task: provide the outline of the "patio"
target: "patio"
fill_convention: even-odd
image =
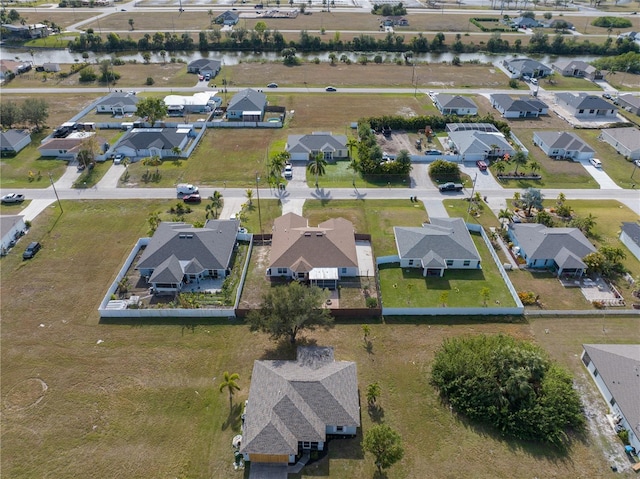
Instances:
[[[625,303],[623,298],[615,288],[599,276],[594,279],[588,278],[560,278],[561,284],[565,287],[579,287],[584,297],[590,302],[600,302],[607,306],[624,306]]]

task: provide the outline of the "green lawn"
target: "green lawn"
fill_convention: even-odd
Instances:
[[[592,305],[584,296],[579,288],[564,288],[561,284],[556,275],[547,271],[534,272],[527,270],[513,270],[508,272],[510,278],[517,292],[532,292],[539,297],[540,306],[525,306],[525,309],[536,310],[542,309],[551,310],[590,310],[594,309]]]
[[[587,79],[570,77],[565,77],[556,73],[551,79],[540,79],[539,84],[542,89],[552,91],[559,90],[592,91],[601,91],[600,87]]]
[[[480,254],[482,262],[482,270],[446,270],[443,278],[426,278],[422,276],[422,271],[416,268],[408,269],[401,269],[398,263],[380,266],[380,278],[381,292],[384,307],[440,307],[444,305],[451,307],[478,307],[483,306],[483,300],[480,295],[481,289],[486,287],[490,288],[490,296],[487,305],[494,306],[497,300],[504,307],[514,307],[515,303],[499,273],[498,269],[480,235],[475,233],[471,235]],[[443,303],[443,293],[448,297]]]
[[[342,217],[352,222],[357,233],[371,233],[374,256],[383,256],[397,254],[393,226],[419,226],[429,218],[422,203],[414,204],[409,201],[391,200],[333,200],[325,202],[314,200],[305,202],[303,216],[309,219],[309,224],[314,226],[330,218]]]
[[[409,185],[409,180],[408,176],[402,175],[368,175],[354,174],[353,170],[349,169],[350,161],[338,161],[325,167],[325,175],[319,177],[318,182],[320,188],[348,188],[352,187],[355,181],[356,188],[384,187],[405,188]],[[315,175],[312,175],[307,169],[306,176],[307,184],[311,187],[315,187]]]
[[[599,140],[600,130],[595,130],[579,129],[574,132],[585,141],[589,143],[596,152],[596,157],[602,161],[602,168],[617,184],[623,188],[630,188],[634,184],[640,184],[640,172],[634,172],[634,165],[631,161],[627,161],[622,155],[618,154],[614,148],[606,142]],[[631,177],[634,173],[635,179]]]

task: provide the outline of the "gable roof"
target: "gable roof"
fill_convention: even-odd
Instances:
[[[227,110],[253,111],[262,110],[266,104],[266,95],[263,93],[249,88],[240,91],[233,96],[228,105]]]
[[[206,70],[209,69],[213,71],[218,71],[221,66],[221,61],[212,59],[202,58],[189,62],[188,67],[190,69]]]
[[[617,110],[617,108],[606,101],[599,96],[586,94],[587,93],[582,92],[575,94],[567,92],[561,92],[556,94],[556,97],[569,105],[576,110],[581,109],[592,110]]]
[[[481,259],[476,247],[462,218],[430,218],[431,224],[425,224],[421,227],[394,227],[397,250],[400,258],[414,258],[421,259],[424,267],[446,267],[446,260],[468,259],[477,260]]]
[[[473,108],[477,109],[477,106],[474,101],[470,98],[464,96],[458,95],[441,94],[437,94],[436,97],[438,102],[442,108]]]
[[[516,59],[509,60],[505,62],[509,67],[515,69],[519,71],[528,71],[535,72],[536,70],[543,71],[547,71],[551,69],[542,63],[528,58],[518,58]]]
[[[579,137],[575,134],[570,132],[540,131],[533,133],[550,148],[557,149],[562,149],[568,151],[591,152],[595,151]]]
[[[457,131],[449,133],[449,138],[455,145],[461,155],[484,154],[488,154],[492,149],[491,145],[497,145],[499,151],[514,152],[513,148],[506,139],[502,133],[496,132],[472,131]]]
[[[513,223],[509,226],[521,249],[530,261],[538,259],[544,260],[553,258],[561,269],[578,267],[585,268],[586,266],[582,260],[586,255],[596,251],[594,247],[578,228],[549,228],[540,224]]]
[[[605,138],[608,136],[622,145],[632,151],[640,149],[640,130],[635,127],[626,127],[622,128],[617,128],[603,129],[601,133],[606,133]]]
[[[76,152],[80,150],[82,145],[86,138],[72,138],[68,137],[66,138],[52,138],[39,146],[38,150],[42,152],[44,150],[63,150],[67,152]]]
[[[315,347],[299,347],[297,361],[270,360],[255,361],[252,375],[240,452],[280,455],[298,454],[298,441],[320,442],[326,439],[326,425],[360,427],[360,414],[356,366],[352,361],[334,361],[333,348]]]
[[[287,151],[294,153],[302,152],[303,153],[310,153],[313,151],[334,151],[346,148],[347,139],[345,135],[333,135],[327,132],[313,132],[312,134],[302,135],[289,135],[287,141]]]
[[[216,17],[215,21],[218,22],[219,20],[226,21],[224,20],[229,20],[237,22],[239,19],[239,14],[233,11],[229,10],[227,10]]]
[[[112,92],[101,99],[96,103],[96,107],[99,106],[129,106],[136,105],[139,99],[136,95],[128,93]]]
[[[621,230],[637,245],[640,246],[640,225],[636,222],[623,222]]]
[[[188,134],[188,130],[175,128],[135,128],[128,131],[124,138],[120,142],[117,147],[125,146],[137,150],[152,148],[156,148],[164,150],[169,150],[180,145]]]
[[[195,265],[200,265],[200,272],[204,269],[213,270],[228,269],[235,246],[239,220],[208,220],[203,228],[196,228],[189,224],[172,222],[162,222],[148,244],[138,262],[136,269],[153,269],[155,275],[157,267],[166,270],[163,274],[174,275],[178,274],[173,257],[180,263],[180,277],[187,272],[187,269],[195,269]]]
[[[622,95],[619,95],[618,98],[620,100],[635,108],[640,108],[640,97],[630,94],[626,94]]]
[[[270,268],[282,267],[298,272],[309,271],[309,268],[330,268],[357,267],[358,265],[353,224],[348,220],[341,218],[330,219],[320,224],[316,227],[309,227],[306,219],[294,213],[288,213],[274,220]]]
[[[506,112],[510,111],[525,112],[538,112],[548,108],[547,104],[538,99],[523,95],[524,96],[513,96],[506,94],[492,94],[490,98]]]
[[[595,67],[581,60],[562,60],[556,62],[553,64],[554,68],[562,71],[567,70],[580,70],[585,72],[590,73],[597,71]]]
[[[10,130],[0,132],[0,143],[3,148],[9,146],[13,148],[17,145],[27,137],[30,137],[30,132],[27,130],[10,129]]]
[[[8,232],[16,225],[25,220],[23,215],[0,215],[0,236],[4,236]]]
[[[640,389],[640,344],[583,344],[584,349],[597,369],[602,380],[614,398],[620,410],[633,430],[636,437],[640,437],[640,401],[638,401],[638,393]]]

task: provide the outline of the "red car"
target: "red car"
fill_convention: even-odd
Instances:
[[[488,166],[487,166],[486,162],[482,161],[483,160],[480,160],[476,161],[476,164],[481,171],[486,171]]]
[[[200,203],[201,201],[201,196],[198,194],[192,194],[188,195],[185,195],[182,200],[186,203]]]

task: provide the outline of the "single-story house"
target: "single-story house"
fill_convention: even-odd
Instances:
[[[618,35],[618,38],[622,40],[627,39],[628,39],[633,42],[634,42],[640,46],[640,33],[633,31],[629,31],[631,32],[624,32]]]
[[[514,249],[526,262],[527,267],[538,269],[552,269],[559,276],[583,276],[588,266],[581,260],[587,255],[596,251],[595,248],[578,228],[550,228],[541,224],[517,223],[510,223],[508,227],[508,233],[514,245]]]
[[[7,31],[10,37],[23,38],[27,39],[48,37],[51,31],[50,27],[48,25],[40,23],[34,24],[17,25],[9,24],[2,24],[2,28]]]
[[[407,18],[402,16],[389,16],[382,20],[382,22],[383,26],[387,27],[400,26],[409,26],[409,22]]]
[[[495,131],[462,130],[449,133],[448,142],[449,148],[457,154],[461,156],[463,161],[491,160],[497,158],[502,157],[506,154],[513,156],[516,152],[515,148],[510,144],[501,132]]]
[[[227,120],[234,120],[258,122],[261,121],[264,115],[267,104],[266,94],[249,88],[240,91],[233,96],[228,105],[227,110]]]
[[[348,154],[347,139],[345,135],[334,135],[329,132],[315,132],[305,135],[289,135],[286,144],[285,150],[290,153],[292,161],[309,161],[316,153],[322,153],[325,160],[331,161],[348,158]]]
[[[96,113],[109,113],[115,115],[123,115],[129,113],[135,113],[137,110],[137,103],[139,100],[137,96],[133,93],[111,92],[96,103]]]
[[[491,105],[495,108],[506,118],[534,118],[548,114],[548,105],[535,97],[523,95],[521,96],[514,96],[506,94],[491,94],[490,99]]]
[[[42,67],[44,72],[60,72],[61,68],[59,64],[57,63],[43,63]]]
[[[574,116],[579,119],[606,120],[611,119],[615,119],[617,114],[617,108],[599,96],[587,94],[582,92],[576,94],[566,92],[556,93],[556,99],[558,104],[564,107]]]
[[[631,94],[618,95],[617,100],[619,103],[620,107],[624,108],[625,110],[640,116],[640,96],[636,96]]]
[[[245,409],[240,450],[246,461],[251,461],[252,468],[259,463],[286,464],[295,462],[298,455],[313,450],[325,450],[328,435],[355,436],[360,425],[360,411],[356,364],[351,361],[335,361],[333,347],[301,346],[297,350],[296,361],[282,360],[260,360],[254,362],[248,399]]]
[[[575,161],[588,160],[594,157],[595,151],[576,134],[568,132],[546,131],[540,131],[533,134],[533,143],[541,148],[549,157],[556,158],[569,158]]]
[[[274,221],[270,262],[266,275],[270,277],[283,277],[308,282],[323,288],[336,289],[341,277],[357,277],[359,273],[354,227],[350,221],[342,218],[334,218],[321,223],[316,227],[310,227],[306,219],[294,213],[287,213]]]
[[[114,153],[118,153],[130,158],[134,161],[141,158],[157,156],[161,158],[176,156],[176,148],[183,151],[189,142],[195,135],[192,125],[181,125],[177,128],[135,128],[128,130],[114,149]]]
[[[552,68],[565,77],[571,77],[586,78],[590,80],[598,80],[603,78],[604,76],[601,71],[586,62],[579,60],[562,60],[552,64]]]
[[[229,274],[238,234],[239,220],[208,220],[202,228],[179,222],[161,222],[135,267],[145,277],[156,293],[179,293],[185,284],[211,278],[224,278]]]
[[[434,104],[443,115],[457,115],[461,116],[470,115],[478,115],[478,108],[474,101],[471,98],[459,95],[437,94],[432,96]]]
[[[444,130],[448,133],[453,132],[470,131],[493,132],[499,132],[495,125],[491,123],[447,123]]]
[[[640,388],[640,344],[583,344],[582,361],[608,405],[612,415],[614,424],[628,431],[629,443],[636,451],[640,451],[640,403],[638,399]]]
[[[463,219],[459,218],[430,218],[430,223],[424,224],[420,227],[394,227],[394,234],[401,268],[421,268],[424,277],[442,277],[446,269],[481,269],[481,258]]]
[[[0,80],[5,80],[9,77],[23,73],[31,69],[31,64],[27,62],[16,61],[3,59],[4,60],[0,60]]]
[[[528,76],[532,78],[536,78],[545,77],[551,74],[552,72],[551,68],[537,61],[526,58],[516,58],[518,59],[504,60],[503,64],[515,77],[519,78],[524,76]]]
[[[637,222],[623,222],[620,235],[620,240],[631,252],[639,261],[640,259],[640,224]]]
[[[239,20],[239,14],[234,11],[227,10],[219,15],[214,20],[216,24],[220,24],[228,26],[232,26],[237,24]]]
[[[564,19],[557,18],[559,19],[554,19],[550,21],[546,21],[541,23],[542,28],[552,28],[552,29],[565,31],[566,30],[575,30],[574,24]]]
[[[221,68],[221,61],[218,60],[202,58],[190,62],[187,67],[187,72],[190,73],[205,75],[209,74],[213,79],[218,74]]]
[[[608,143],[621,155],[632,160],[640,160],[640,130],[634,127],[625,127],[623,128],[618,128],[602,129],[600,134],[599,139]]]
[[[24,220],[24,216],[20,215],[0,215],[0,251],[3,256],[10,248],[12,243],[24,233],[26,232],[27,228]]]
[[[539,22],[533,18],[520,16],[512,20],[510,24],[515,28],[527,29],[536,28],[541,26],[540,22]]]
[[[42,157],[54,157],[58,159],[69,160],[71,161],[77,159],[77,155],[82,149],[87,139],[96,134],[93,132],[80,131],[74,132],[63,138],[52,138],[44,141],[38,149]],[[105,141],[102,137],[96,139],[98,145],[104,145]],[[104,156],[100,154],[96,156],[96,160],[101,161]]]
[[[26,130],[12,129],[0,132],[0,151],[4,154],[16,154],[31,143],[30,131]]]
[[[168,113],[170,115],[176,115],[180,116],[186,113],[201,113],[213,111],[217,105],[215,98],[217,91],[211,91],[207,92],[198,92],[190,96],[184,95],[169,95],[164,98],[164,102],[167,107]]]

